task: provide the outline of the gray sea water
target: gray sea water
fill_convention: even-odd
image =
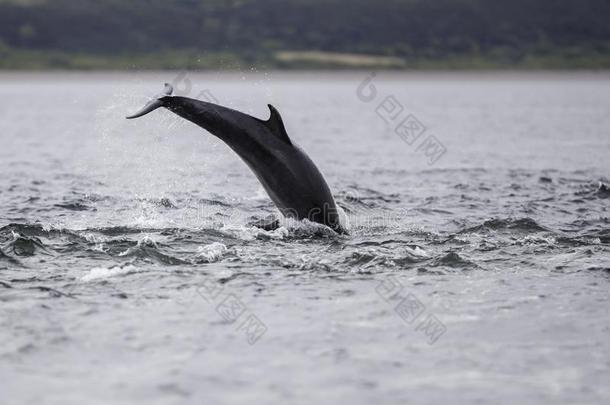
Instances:
[[[606,73],[523,73],[401,74],[380,72],[366,83],[367,73],[299,73],[189,74],[172,72],[153,74],[0,74],[0,403],[5,404],[202,404],[540,403],[602,404],[610,402],[610,213],[610,76]],[[262,118],[268,117],[268,102],[279,108],[290,136],[319,166],[351,224],[349,237],[312,224],[284,220],[280,228],[269,232],[248,225],[277,211],[249,169],[225,145],[197,127],[161,109],[133,122],[123,119],[173,80],[179,94],[210,99]]]

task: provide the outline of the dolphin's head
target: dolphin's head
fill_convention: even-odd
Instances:
[[[160,107],[164,106],[163,99],[171,95],[173,91],[173,87],[169,83],[165,83],[163,92],[159,94],[152,99],[147,103],[146,103],[144,107],[137,112],[133,114],[126,117],[127,119],[131,119],[140,117],[149,113],[150,112],[155,110]]]

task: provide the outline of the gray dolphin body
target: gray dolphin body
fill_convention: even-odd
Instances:
[[[338,233],[347,233],[345,226],[341,223],[339,211],[327,183],[313,161],[298,147],[291,141],[287,134],[279,112],[273,106],[268,105],[271,114],[269,120],[262,120],[232,109],[211,103],[179,96],[171,96],[172,86],[166,83],[164,92],[148,103],[137,113],[127,117],[128,119],[140,117],[158,108],[163,107],[205,129],[228,145],[249,166],[263,186],[271,199],[285,217],[301,220],[305,219],[326,225]]]

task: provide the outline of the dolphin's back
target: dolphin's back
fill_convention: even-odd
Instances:
[[[233,149],[250,168],[261,183],[274,203],[285,216],[301,219],[307,219],[327,225],[339,232],[345,232],[340,223],[336,205],[329,187],[318,168],[305,152],[291,141],[287,134],[280,113],[269,104],[270,116],[269,120],[262,120],[244,113],[216,104],[184,97],[178,97],[166,95],[154,100],[135,116],[140,116],[151,111],[159,104],[180,116],[198,125],[220,139]]]

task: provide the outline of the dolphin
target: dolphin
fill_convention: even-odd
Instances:
[[[270,116],[268,120],[262,120],[238,111],[212,103],[179,96],[172,96],[173,88],[166,82],[163,92],[152,99],[141,110],[125,118],[129,119],[138,118],[162,107],[201,127],[227,144],[246,164],[258,179],[275,205],[285,217],[300,220],[306,219],[327,226],[339,234],[348,234],[343,211],[336,204],[329,187],[320,171],[306,153],[289,138],[282,119],[277,109],[269,104]]]

